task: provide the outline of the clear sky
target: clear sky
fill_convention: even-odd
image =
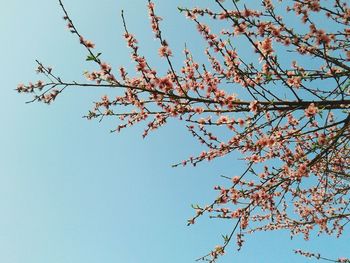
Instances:
[[[220,236],[229,232],[232,223],[217,221],[204,217],[193,226],[187,227],[186,222],[193,214],[190,204],[195,203],[206,204],[215,198],[214,185],[222,183],[221,175],[232,176],[239,173],[244,167],[231,156],[209,163],[203,163],[195,168],[170,168],[172,164],[200,151],[200,147],[181,124],[173,122],[142,140],[142,126],[125,130],[120,134],[110,134],[109,130],[116,127],[113,121],[99,123],[81,118],[92,107],[92,102],[108,92],[102,89],[69,90],[50,106],[39,104],[24,104],[30,97],[16,94],[14,90],[19,82],[37,81],[35,58],[52,67],[61,77],[68,80],[81,79],[84,70],[92,66],[85,61],[86,53],[75,37],[66,30],[65,22],[61,19],[62,13],[56,0],[0,0],[2,12],[0,19],[1,74],[0,105],[2,123],[0,138],[0,262],[9,263],[172,263],[194,262],[196,258],[205,254],[222,240]],[[157,51],[149,25],[144,0],[66,0],[66,6],[77,26],[84,35],[95,42],[103,60],[107,60],[114,66],[129,65],[129,53],[122,38],[121,9],[125,10],[129,30],[137,35],[142,47],[140,51],[154,56]],[[349,256],[347,232],[341,239],[320,237],[306,243],[299,238],[290,240],[287,232],[270,232],[248,236],[242,251],[237,252],[232,244],[227,254],[218,262],[286,262],[307,262],[305,258],[292,254],[292,248],[298,248],[321,252],[328,257]],[[185,41],[195,54],[200,54],[201,39],[195,36],[194,26],[177,11],[176,6],[194,6],[195,1],[165,1],[156,1],[158,14],[164,17],[163,28],[178,61],[182,61],[181,51]],[[201,5],[205,5],[211,1],[196,1]]]

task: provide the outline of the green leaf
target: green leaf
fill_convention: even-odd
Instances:
[[[88,55],[86,59],[86,61],[94,61],[95,59],[95,57],[91,55]]]
[[[86,59],[86,61],[93,61],[97,60],[97,58],[103,53],[97,53],[97,55],[88,55]]]
[[[222,239],[223,238],[225,243],[226,243],[230,240],[229,239],[227,235],[222,235]]]

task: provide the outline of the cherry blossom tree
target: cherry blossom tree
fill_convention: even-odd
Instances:
[[[175,68],[173,61],[180,56],[175,56],[161,29],[162,18],[156,14],[154,2],[148,1],[148,9],[151,27],[155,37],[159,42],[159,56],[169,70],[162,75],[139,50],[137,38],[129,30],[123,13],[121,18],[125,29],[124,38],[131,52],[131,60],[136,66],[136,73],[130,73],[123,67],[116,70],[100,58],[101,53],[95,52],[95,44],[79,32],[61,1],[59,1],[68,27],[88,53],[87,60],[95,62],[96,70],[85,73],[87,81],[83,83],[66,81],[37,60],[37,72],[44,75],[46,79],[24,85],[18,85],[17,92],[34,94],[32,101],[51,103],[67,89],[75,87],[107,87],[119,91],[115,97],[103,96],[86,115],[88,119],[113,118],[117,123],[113,133],[141,122],[146,122],[143,136],[164,125],[172,118],[180,120],[192,136],[205,146],[206,150],[200,153],[195,153],[174,166],[195,165],[239,151],[246,164],[244,172],[227,179],[226,184],[215,186],[217,198],[207,205],[194,205],[195,214],[188,222],[189,226],[206,213],[211,217],[234,222],[232,231],[223,237],[223,242],[207,254],[197,259],[213,262],[227,250],[228,244],[235,243],[238,249],[243,245],[244,237],[258,231],[289,230],[291,235],[302,235],[307,241],[311,232],[340,236],[350,219],[349,196],[350,182],[350,7],[347,0],[240,1],[236,0],[214,0],[215,10],[204,7],[178,9],[197,29],[206,44],[203,48],[207,61],[197,61],[187,46],[183,51],[184,62],[182,68]],[[296,250],[300,255],[339,262],[350,262],[347,258],[327,259],[318,254]],[[242,53],[242,46],[251,48],[251,53],[248,57]],[[211,23],[219,24],[221,31],[215,32]]]

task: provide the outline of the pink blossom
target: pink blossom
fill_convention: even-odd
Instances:
[[[158,52],[160,56],[161,57],[172,56],[172,53],[168,46],[163,45],[159,48],[159,52]]]
[[[311,103],[308,107],[309,108],[305,109],[305,116],[310,118],[311,117],[315,116],[318,112],[318,108],[313,104],[315,103]]]

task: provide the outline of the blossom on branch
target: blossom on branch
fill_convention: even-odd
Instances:
[[[95,63],[96,69],[85,73],[88,82],[69,82],[62,79],[50,68],[39,62],[37,72],[49,80],[17,85],[17,92],[34,94],[33,101],[50,103],[62,95],[67,87],[109,87],[115,96],[103,96],[95,103],[85,118],[102,120],[110,116],[118,122],[112,132],[118,132],[137,123],[146,122],[142,137],[168,123],[169,119],[178,119],[190,133],[206,149],[179,162],[173,166],[196,165],[238,152],[241,157],[243,172],[234,171],[216,186],[217,196],[210,204],[194,207],[195,215],[187,221],[189,225],[195,224],[198,218],[208,214],[210,218],[229,220],[233,222],[232,232],[225,236],[221,244],[199,259],[214,262],[228,250],[227,247],[235,237],[238,250],[244,243],[244,238],[258,231],[288,230],[292,236],[301,235],[307,241],[312,233],[341,236],[350,218],[350,53],[349,49],[350,29],[350,7],[345,0],[304,0],[282,1],[261,0],[259,6],[253,1],[226,1],[214,0],[214,7],[179,8],[193,25],[204,42],[203,51],[204,60],[196,60],[190,51],[198,46],[185,46],[183,65],[176,67],[173,61],[178,58],[170,49],[161,26],[162,18],[156,15],[156,7],[152,1],[148,1],[148,12],[152,33],[158,44],[157,50],[164,67],[158,70],[148,58],[140,52],[138,40],[129,30],[123,13],[124,37],[135,67],[134,73],[123,66],[116,73],[108,62],[102,62],[99,57],[101,53],[94,53],[95,45],[80,34],[60,1],[70,31],[77,37],[88,53],[88,61]],[[296,254],[319,259],[324,259],[318,254],[296,250]],[[339,258],[332,262],[350,262],[345,258]],[[293,24],[286,16],[295,16]],[[315,21],[323,21],[322,27]]]

